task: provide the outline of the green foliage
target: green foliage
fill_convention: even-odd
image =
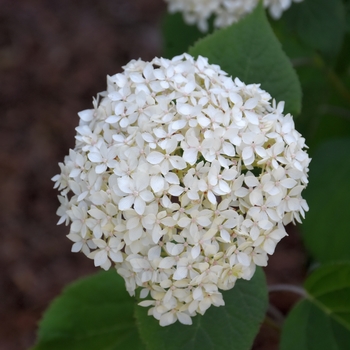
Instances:
[[[304,0],[304,1],[291,7],[289,11],[286,11],[284,18],[292,29],[298,33],[300,39],[309,46],[319,51],[328,58],[336,57],[341,47],[346,28],[345,13],[345,9],[342,0]]]
[[[349,174],[350,172],[350,139],[336,139],[322,144],[313,157],[310,169],[309,184],[305,193],[310,209],[302,226],[303,235],[302,236],[308,250],[317,261],[324,262],[328,262],[346,259],[350,260],[350,230],[348,220],[350,216],[349,196],[350,190]]]
[[[311,152],[324,141],[338,137],[347,137],[350,133],[350,94],[348,86],[350,85],[350,62],[349,58],[350,48],[350,34],[346,35],[343,45],[338,56],[333,60],[337,63],[333,68],[315,49],[300,41],[300,37],[294,34],[284,20],[270,23],[271,24],[284,50],[291,59],[299,78],[302,87],[303,95],[303,108],[301,113],[296,120],[297,124],[297,128],[304,136]],[[295,4],[294,6],[298,7],[301,4]]]
[[[232,290],[224,292],[226,306],[217,308],[211,307],[204,316],[196,316],[193,326],[185,326],[178,323],[167,327],[161,327],[153,317],[147,316],[147,309],[136,305],[135,300],[126,293],[124,280],[113,270],[109,272],[101,272],[93,276],[81,280],[71,285],[53,302],[41,321],[38,334],[38,342],[32,350],[51,350],[68,349],[72,350],[135,349],[146,349],[139,336],[138,328],[148,349],[177,349],[181,344],[181,349],[194,349],[200,345],[202,349],[214,349],[214,345],[224,349],[249,350],[252,343],[266,312],[267,302],[267,293],[265,277],[261,269],[259,269],[251,281],[238,281],[236,287]],[[134,311],[139,322],[135,322]]]
[[[39,326],[37,345],[31,350],[60,350],[64,349],[75,350],[87,350],[140,349],[144,349],[138,333],[133,315],[134,305],[134,298],[130,297],[126,291],[124,281],[114,270],[108,272],[102,272],[90,277],[85,278],[67,287],[61,296],[54,301],[46,312]]]
[[[348,0],[345,5],[346,15],[345,13],[346,23],[346,29],[349,34],[350,30],[350,3]]]
[[[280,44],[274,34],[270,26],[261,3],[253,12],[240,21],[226,28],[217,31],[198,41],[194,46],[190,48],[189,53],[195,56],[201,55],[209,58],[210,63],[219,64],[221,68],[234,78],[237,77],[246,84],[251,83],[261,83],[261,87],[270,93],[277,102],[282,100],[286,102],[286,111],[297,115],[301,109],[301,88],[296,74],[292,67],[288,58],[282,50]]]
[[[199,31],[197,26],[190,26],[186,25],[184,21],[181,13],[177,13],[173,14],[167,14],[164,18],[162,23],[163,43],[163,57],[171,59],[173,57],[182,53],[187,52],[189,46],[199,39],[205,36],[206,34]]]
[[[310,276],[305,283],[305,287],[309,295],[309,299],[314,303],[328,315],[344,326],[350,331],[350,262],[345,262],[341,263],[335,263],[322,266],[310,275]]]
[[[308,300],[303,300],[297,304],[289,314],[285,322],[282,333],[280,346],[280,350],[346,350],[350,349],[350,335],[349,331],[329,316]]]
[[[334,349],[345,350],[350,348],[350,262],[330,264],[321,267],[311,274],[305,283],[305,287],[308,293],[307,299],[300,302],[289,314],[283,328],[281,343],[281,350],[311,350]]]
[[[261,269],[258,269],[252,280],[248,281],[241,280],[237,281],[236,286],[231,290],[223,292],[225,303],[225,307],[212,307],[208,309],[204,316],[198,315],[194,318],[192,326],[187,326],[177,323],[167,327],[160,327],[156,320],[147,316],[147,311],[139,307],[135,309],[141,336],[149,350],[175,350],[179,349],[186,350],[193,350],[197,349],[208,350],[224,349],[235,350],[249,350],[259,329],[259,327],[265,315],[267,304],[267,298],[266,283],[264,275]]]

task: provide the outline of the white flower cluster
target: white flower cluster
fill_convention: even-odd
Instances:
[[[308,207],[301,194],[307,183],[309,158],[305,150],[304,138],[295,130],[292,116],[283,114],[283,103],[270,103],[271,96],[256,84],[246,85],[238,79],[233,80],[216,65],[209,64],[206,58],[200,57],[196,60],[186,54],[171,59],[156,58],[150,62],[135,59],[124,67],[124,72],[108,78],[108,88],[94,102],[94,109],[79,112],[80,123],[77,129],[76,146],[60,165],[61,173],[53,178],[60,192],[59,223],[71,223],[68,238],[74,242],[72,252],[81,251],[94,261],[95,265],[107,270],[113,264],[126,283],[126,287],[131,296],[139,287],[141,298],[149,297],[139,305],[152,307],[148,311],[164,326],[177,321],[191,325],[191,317],[204,313],[212,305],[225,305],[220,290],[231,289],[239,277],[248,280],[253,276],[256,265],[265,266],[278,241],[286,235],[284,225],[292,221],[300,221]]]
[[[208,29],[208,21],[211,16],[214,16],[214,26],[219,28],[228,26],[235,22],[239,21],[243,17],[252,11],[258,4],[259,0],[165,0],[168,4],[169,13],[182,12],[186,23],[191,25],[196,24],[201,31],[206,32]],[[275,19],[279,19],[284,11],[290,7],[292,2],[300,2],[304,0],[263,0],[264,7],[268,9],[271,16]]]

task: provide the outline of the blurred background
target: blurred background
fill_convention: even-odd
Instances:
[[[37,0],[0,0],[0,103],[1,107],[0,142],[0,303],[1,326],[0,331],[0,350],[28,349],[35,341],[37,322],[52,299],[60,294],[65,285],[82,276],[98,271],[84,255],[70,253],[71,243],[65,236],[68,232],[68,227],[56,226],[57,194],[50,179],[59,171],[58,164],[74,145],[75,128],[78,122],[77,112],[92,107],[92,97],[106,88],[106,76],[120,72],[125,64],[132,59],[150,60],[162,54],[161,19],[166,11],[165,1],[161,0],[103,0],[99,1]],[[289,236],[280,243],[266,270],[269,283],[286,283],[301,284],[305,274],[305,256],[295,228],[291,227]],[[278,333],[263,325],[253,349],[277,349]],[[272,303],[285,314],[298,297],[286,293],[271,294]]]

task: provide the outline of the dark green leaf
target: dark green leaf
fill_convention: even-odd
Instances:
[[[302,236],[308,250],[315,259],[323,263],[339,260],[350,260],[350,228],[348,220],[350,216],[350,207],[349,203],[350,185],[349,177],[350,171],[350,139],[339,139],[330,141],[323,143],[313,156],[310,168],[309,184],[305,192],[305,197],[311,210],[308,212],[301,228],[303,232]]]
[[[200,38],[204,37],[206,34],[199,31],[196,25],[191,26],[187,25],[184,21],[181,13],[176,13],[174,14],[168,14],[164,17],[162,25],[163,39],[163,56],[170,59],[177,55],[181,54],[188,51],[188,47],[196,42]]]
[[[309,295],[310,300],[326,314],[340,323],[350,331],[350,262],[344,262],[340,263],[335,263],[322,266],[312,273],[305,283],[305,287]]]
[[[291,113],[298,114],[301,109],[301,88],[296,74],[291,65],[290,61],[283,51],[270,26],[261,3],[253,12],[240,21],[227,28],[221,29],[206,37],[198,41],[188,52],[194,56],[202,55],[209,58],[210,63],[218,64],[225,71],[234,78],[237,77],[245,83],[260,83],[262,88],[270,93],[272,97],[278,101],[282,100],[286,102],[286,111]]]
[[[267,306],[267,294],[265,277],[261,269],[257,269],[256,273],[250,281],[239,280],[233,289],[223,293],[225,302],[225,306],[217,308],[213,306],[206,312],[204,316],[198,315],[193,319],[193,325],[189,326],[182,325],[178,322],[170,326],[164,327],[160,327],[156,320],[147,315],[147,310],[136,306],[136,316],[138,321],[141,336],[149,350],[161,350],[165,349],[170,350],[195,350],[199,349],[204,350],[223,350],[227,349],[234,350],[250,350],[260,325],[264,317]]]
[[[305,283],[305,287],[308,294],[307,299],[299,303],[289,314],[284,325],[281,340],[281,350],[317,350],[346,350],[350,348],[350,262],[343,262],[329,264],[322,266],[313,272],[308,278]]]
[[[346,350],[350,349],[350,332],[311,302],[308,300],[304,300],[297,304],[289,314],[284,324],[282,332],[280,348],[282,350]]]
[[[340,49],[342,44],[344,34],[346,29],[345,14],[345,9],[342,0],[305,0],[299,4],[296,4],[287,11],[283,17],[288,23],[290,27],[298,33],[302,41],[329,57],[335,57]]]
[[[39,325],[38,340],[33,350],[97,350],[131,349],[140,350],[144,348],[139,336],[133,315],[135,301],[126,292],[124,280],[114,270],[109,272],[102,272],[79,281],[66,288],[62,295],[55,300],[48,309]]]

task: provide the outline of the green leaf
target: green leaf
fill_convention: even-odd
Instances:
[[[350,1],[347,1],[345,4],[346,16],[345,14],[346,20],[345,19],[346,24],[346,30],[349,34],[350,30]]]
[[[323,266],[312,273],[305,283],[305,288],[309,294],[309,298],[326,314],[340,323],[350,331],[350,262],[344,262],[340,263],[335,263]]]
[[[350,349],[350,332],[344,327],[326,314],[311,302],[308,300],[303,300],[297,304],[289,314],[284,324],[281,337],[280,350],[346,350]]]
[[[200,38],[204,37],[206,34],[199,31],[196,25],[191,26],[187,25],[184,21],[181,13],[176,13],[174,14],[166,14],[162,22],[163,46],[163,56],[170,59],[177,55],[187,52],[189,46],[196,42]]]
[[[322,266],[312,273],[305,282],[305,287],[308,293],[307,299],[300,302],[289,314],[284,325],[281,340],[281,350],[314,350],[330,350],[346,350],[350,348],[350,262],[344,262],[340,263],[335,263]]]
[[[237,77],[246,84],[253,83],[260,83],[262,88],[268,92],[278,101],[286,101],[286,111],[297,115],[301,109],[301,88],[296,74],[291,65],[290,61],[283,51],[269,24],[264,10],[260,1],[260,3],[255,10],[240,21],[226,28],[219,30],[208,36],[198,41],[188,52],[194,56],[202,55],[209,58],[209,62],[220,65],[221,68],[234,78]]]
[[[263,272],[259,267],[251,281],[238,280],[234,288],[229,291],[223,292],[225,302],[225,306],[219,307],[218,308],[213,306],[208,309],[204,316],[198,315],[193,319],[193,324],[190,326],[183,325],[178,322],[170,326],[164,327],[160,327],[156,320],[147,315],[147,310],[139,307],[135,310],[141,336],[149,350],[161,350],[165,349],[170,350],[193,350],[197,349],[206,350],[224,350],[228,349],[233,350],[250,350],[260,325],[265,315],[267,304],[267,294],[265,277]]]
[[[102,272],[74,283],[65,289],[62,295],[56,298],[44,315],[39,327],[37,345],[31,350],[60,350],[64,349],[75,350],[96,350],[131,349],[140,350],[145,348],[139,336],[133,315],[134,305],[134,299],[130,297],[126,291],[124,281],[114,270],[109,272]]]
[[[310,208],[301,227],[303,233],[302,237],[308,250],[314,258],[320,262],[330,262],[338,260],[350,260],[350,228],[349,224],[350,212],[349,200],[350,186],[349,176],[350,172],[350,138],[332,140],[322,144],[313,155],[312,161],[310,165],[309,184],[304,194]]]
[[[283,17],[288,23],[291,28],[296,31],[303,42],[322,53],[328,57],[335,57],[341,48],[344,34],[346,30],[345,10],[343,0],[304,0],[304,1],[291,7],[289,11],[287,11]]]

